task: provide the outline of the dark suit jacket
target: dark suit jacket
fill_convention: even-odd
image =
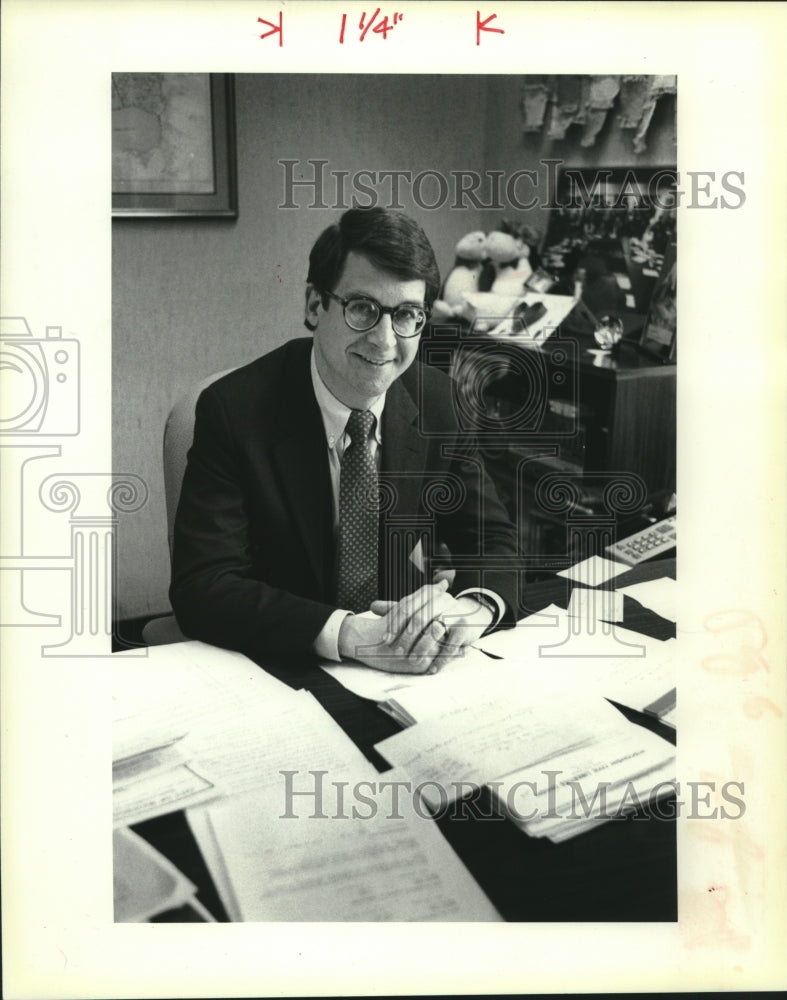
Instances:
[[[311,338],[291,341],[209,386],[198,399],[194,434],[175,523],[171,601],[180,626],[187,636],[241,651],[255,659],[306,655],[335,606],[332,500],[326,438],[310,375]],[[485,472],[473,443],[458,432],[450,379],[440,371],[415,363],[388,391],[382,422],[380,564],[380,597],[395,600],[428,581],[409,557],[419,540],[427,561],[439,542],[445,542],[453,554],[469,557],[458,569],[452,592],[483,585],[499,594],[509,606],[504,623],[512,625],[517,607],[517,577],[512,568],[485,572],[485,556],[516,554],[516,533]]]

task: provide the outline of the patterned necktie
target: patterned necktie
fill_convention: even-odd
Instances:
[[[340,474],[339,547],[337,597],[337,606],[357,613],[366,611],[373,600],[377,599],[378,528],[377,470],[374,457],[370,449],[370,437],[376,418],[370,411],[352,410],[346,428],[351,440],[342,457]]]

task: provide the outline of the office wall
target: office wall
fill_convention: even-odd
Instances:
[[[312,176],[308,159],[328,159],[325,201],[332,205],[335,185],[329,171],[390,170],[481,170],[483,163],[487,80],[481,77],[241,75],[236,78],[239,212],[238,220],[114,220],[113,230],[113,469],[142,476],[150,488],[150,500],[139,513],[122,517],[118,530],[116,614],[123,618],[168,611],[169,566],[161,461],[162,432],[167,414],[180,392],[206,375],[247,361],[302,333],[302,301],[308,251],[317,234],[340,215],[339,208],[282,210],[284,173],[277,160],[298,159],[306,176]],[[435,247],[442,269],[452,264],[454,245],[463,234],[478,227],[477,211],[423,210],[403,196],[403,206],[420,220]],[[301,189],[294,201],[304,206],[312,202],[310,192]],[[425,186],[424,197],[435,197]]]
[[[522,135],[520,76],[383,76],[274,74],[236,76],[239,213],[238,220],[115,220],[113,224],[113,466],[116,472],[132,472],[145,478],[151,498],[141,512],[121,519],[118,530],[117,615],[124,618],[166,611],[169,572],[160,442],[167,413],[182,391],[210,373],[247,362],[292,337],[302,335],[302,301],[308,251],[317,233],[341,214],[334,171],[346,171],[345,198],[352,196],[352,177],[360,170],[458,171],[533,170],[546,177],[540,162],[549,156],[575,166],[660,165],[675,162],[674,98],[661,99],[649,131],[646,151],[636,156],[631,149],[632,132],[619,130],[611,114],[594,147],[582,150],[573,129],[564,141]],[[471,229],[495,230],[503,217],[519,217],[545,230],[546,210],[452,209],[449,201],[434,212],[418,207],[403,184],[402,206],[420,221],[433,243],[443,272],[452,266],[456,241]],[[324,197],[327,209],[305,207],[313,201],[311,190],[299,187],[293,197],[300,209],[283,210],[285,171],[278,160],[299,160],[298,176],[314,177],[309,160],[326,159]],[[423,198],[437,200],[434,187],[424,185]],[[382,203],[387,203],[388,187],[378,185]],[[477,192],[483,201],[490,196],[487,184]]]
[[[504,213],[506,217],[533,225],[542,232],[546,231],[548,211],[545,207],[547,169],[541,164],[548,159],[559,160],[571,167],[650,167],[676,165],[676,96],[665,95],[658,102],[646,136],[646,148],[640,153],[634,153],[632,148],[633,130],[619,128],[615,108],[610,112],[593,146],[584,148],[578,143],[583,131],[580,126],[571,126],[562,141],[548,139],[546,126],[540,133],[523,133],[521,104],[522,96],[522,79],[502,76],[489,77],[487,123],[484,156],[487,169],[500,169],[508,179],[518,170],[531,170],[537,173],[539,182],[535,195],[539,204],[527,211],[517,211],[514,207]],[[523,178],[514,192],[522,203],[527,203],[535,194],[527,178]],[[487,211],[482,214],[482,229],[496,228],[501,212]]]

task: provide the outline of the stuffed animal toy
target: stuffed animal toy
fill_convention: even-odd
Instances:
[[[486,247],[486,235],[479,230],[465,235],[457,244],[454,264],[443,285],[441,299],[454,308],[462,302],[464,293],[471,294],[478,291],[478,284],[484,260],[487,256]]]
[[[499,228],[501,232],[508,233],[521,241],[525,249],[523,256],[527,258],[527,264],[534,272],[541,264],[539,249],[542,237],[540,232],[533,226],[527,223],[509,219],[503,219]]]
[[[465,235],[457,244],[454,264],[443,285],[440,297],[434,302],[432,311],[433,319],[447,319],[459,315],[467,296],[479,292],[479,282],[486,257],[486,235],[479,230]]]
[[[493,232],[487,236],[487,253],[494,270],[494,277],[490,289],[494,294],[511,295],[522,294],[525,282],[532,272],[528,259],[530,250],[520,239],[510,234],[501,232]]]

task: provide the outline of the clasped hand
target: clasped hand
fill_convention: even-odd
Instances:
[[[425,586],[397,602],[374,601],[370,609],[378,618],[349,615],[342,624],[339,636],[339,651],[342,658],[354,659],[374,668],[390,672],[419,674],[436,672],[443,663],[460,655],[465,647],[480,637],[493,620],[493,612],[470,596],[455,598],[447,592],[448,582],[442,579],[439,583]]]

